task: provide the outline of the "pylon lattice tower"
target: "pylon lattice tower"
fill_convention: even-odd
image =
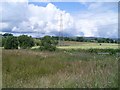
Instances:
[[[60,13],[59,24],[59,43],[58,41],[59,45],[59,46],[64,45],[64,40],[63,27],[63,18],[61,17],[63,17],[62,13]],[[62,40],[62,41],[61,42],[61,40]]]

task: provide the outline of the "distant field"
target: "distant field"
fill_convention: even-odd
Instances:
[[[97,43],[85,42],[81,42],[69,41],[60,42],[62,43],[62,46],[57,46],[57,48],[62,49],[92,49],[90,48],[95,49],[118,49],[118,44],[112,43]],[[33,47],[32,48],[32,49],[39,48],[39,46],[35,46]],[[100,44],[101,44],[101,45],[100,46]]]
[[[92,49],[90,48],[97,49],[118,49],[118,44],[106,43],[97,43],[83,42],[78,42],[70,41],[66,41],[61,43],[66,46],[58,46],[58,48],[63,49]],[[101,44],[101,45],[100,46],[100,44]]]
[[[117,55],[100,55],[93,53],[82,52],[76,51],[73,52],[61,51],[50,52],[46,51],[42,52],[38,50],[39,51],[31,50],[3,50],[2,53],[2,64],[3,68],[2,73],[3,77],[2,78],[3,84],[3,88],[48,88],[46,87],[53,88],[78,88],[76,87],[83,88],[107,88],[118,87],[118,59]]]

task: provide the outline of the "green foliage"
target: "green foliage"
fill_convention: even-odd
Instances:
[[[97,39],[98,43],[113,43],[118,42],[113,40],[114,39],[106,38],[99,38],[101,39]]]
[[[3,48],[5,43],[5,42],[8,36],[9,37],[13,36],[13,34],[7,33],[6,33],[0,36],[2,37],[1,41],[2,42],[1,45]]]
[[[2,35],[0,33],[0,47],[2,47]]]
[[[30,36],[24,35],[22,35],[18,37],[19,44],[20,48],[26,49],[27,48],[32,48],[30,47],[34,46],[34,41],[32,37]]]
[[[55,39],[56,40],[60,40],[58,39],[66,41],[72,41],[85,42],[93,42],[106,43],[118,43],[119,40],[116,39],[106,38],[92,37],[67,37],[63,36],[65,37],[53,36],[51,37]]]
[[[9,38],[8,36],[4,42],[4,44],[3,44],[5,49],[18,49],[18,41],[17,37],[11,36],[9,36]]]
[[[3,48],[5,43],[6,39],[7,38],[2,37],[2,46]]]
[[[34,42],[36,46],[40,46],[41,42],[40,39],[34,39]]]
[[[81,51],[69,51],[71,52],[65,51],[57,51],[53,52],[43,51],[23,50],[3,50],[2,53],[3,53],[2,60],[3,67],[2,68],[2,75],[3,87],[6,88],[44,88],[93,88],[117,88],[118,86],[118,60],[119,58],[114,55],[100,55],[98,54]]]
[[[84,40],[84,38],[82,37],[78,37],[77,36],[76,41],[83,42]]]
[[[55,51],[56,50],[56,46],[58,42],[56,41],[58,40],[54,40],[51,36],[46,36],[42,38],[40,48],[42,50]]]
[[[4,37],[13,36],[13,34],[7,33],[6,33],[2,35]]]
[[[93,48],[86,50],[81,50],[83,51],[93,53],[99,53],[97,54],[102,53],[100,54],[104,53],[102,54],[106,53],[107,55],[107,53],[111,55],[114,54],[114,55],[120,52],[120,49],[91,49]]]

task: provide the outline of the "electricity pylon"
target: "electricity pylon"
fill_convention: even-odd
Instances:
[[[59,24],[59,43],[58,41],[59,46],[63,45],[64,43],[63,44],[64,40],[63,29],[63,20],[62,16],[63,18],[62,13],[60,13]],[[61,40],[62,38],[62,42],[61,44]]]

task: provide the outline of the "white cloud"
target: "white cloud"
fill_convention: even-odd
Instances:
[[[5,2],[0,4],[2,5],[0,7],[2,7],[2,10],[0,10],[0,14],[2,15],[2,21],[5,22],[3,21],[8,22],[16,22],[24,20],[28,19],[27,18],[27,10],[28,12],[27,7],[27,3],[25,2],[20,3],[12,2]]]
[[[85,36],[100,36],[102,35],[98,33],[103,33],[105,34],[101,37],[104,37],[104,35],[110,37],[108,36],[114,36],[112,35],[113,33],[111,32],[116,32],[118,31],[117,27],[118,27],[117,21],[118,15],[117,17],[117,13],[107,12],[105,13],[97,14],[97,13],[92,15],[88,13],[87,12],[87,16],[83,18],[80,18],[82,16],[79,16],[80,19],[76,25],[76,27],[78,31],[78,33],[82,31],[83,32]],[[107,33],[111,33],[111,35],[110,34],[108,35]],[[114,35],[118,35],[116,34],[118,33],[114,34]],[[100,28],[103,27],[105,28]]]
[[[24,9],[25,9],[25,11],[21,11],[20,10],[18,14],[23,14],[22,17],[14,16],[14,13],[17,13],[18,11],[14,11],[10,10],[12,11],[12,15],[11,15],[7,12],[3,14],[7,15],[6,14],[8,13],[8,16],[2,18],[5,18],[2,20],[6,19],[6,21],[11,21],[12,25],[13,24],[15,25],[11,28],[12,32],[33,32],[47,34],[51,34],[53,32],[57,32],[59,31],[60,17],[60,13],[62,13],[62,20],[63,28],[61,28],[65,31],[66,30],[69,32],[68,30],[72,28],[74,24],[73,25],[73,20],[72,16],[68,13],[64,12],[66,11],[61,11],[60,9],[56,8],[56,6],[50,3],[45,7],[37,6],[36,6],[32,4],[27,5],[27,6],[28,7],[22,9]],[[16,5],[15,3],[15,7],[12,3],[12,7],[14,7],[14,9],[19,7],[21,5],[16,6]],[[22,3],[23,6],[26,6],[26,3]],[[14,24],[15,21],[19,21],[17,22]],[[22,8],[20,9],[21,10]],[[28,13],[25,13],[26,12]]]
[[[1,0],[0,2],[16,2],[14,3],[21,2],[28,2],[28,0]]]
[[[0,30],[7,28],[8,28],[9,24],[8,26],[8,23],[4,23],[0,22]]]
[[[118,17],[117,8],[115,11],[110,9],[112,5],[112,9],[113,9],[114,5],[112,4],[116,4],[117,6],[117,3],[110,3],[108,4],[108,3],[83,3],[86,4],[88,7],[88,11],[85,11],[77,15],[77,18],[75,18],[76,22],[78,20],[78,22],[76,24],[76,28],[78,33],[80,33],[82,31],[85,36],[91,36],[106,37],[117,37],[118,29]],[[105,6],[106,4],[108,5],[105,8]],[[79,18],[79,20],[77,19]]]
[[[89,36],[87,37],[91,36],[95,36],[97,31],[97,29],[95,25],[95,22],[91,20],[88,19],[84,20],[86,19],[82,20],[79,20],[77,24],[76,23],[76,28],[78,31],[77,30],[78,33],[83,32],[84,36]]]
[[[111,11],[111,6],[104,8],[105,3],[83,3],[86,4],[88,7],[88,9],[79,13],[76,14],[78,15],[73,15],[68,12],[60,10],[56,6],[51,3],[48,3],[46,7],[34,5],[35,4],[27,4],[29,3],[25,0],[26,1],[21,3],[19,2],[18,4],[17,0],[16,1],[15,3],[6,2],[8,3],[3,3],[2,8],[3,6],[3,10],[0,9],[0,15],[2,12],[3,17],[2,22],[3,23],[7,24],[2,26],[7,27],[11,28],[11,32],[31,33],[33,33],[33,35],[34,37],[36,32],[36,36],[38,36],[38,32],[40,36],[45,35],[54,35],[58,34],[60,26],[60,13],[62,13],[62,27],[64,34],[71,35],[76,35],[93,36],[97,36],[108,37],[117,36],[115,35],[117,32],[117,13],[112,10]],[[114,35],[112,35],[113,33],[111,32],[114,32]],[[2,28],[3,30],[4,33],[4,28]]]

